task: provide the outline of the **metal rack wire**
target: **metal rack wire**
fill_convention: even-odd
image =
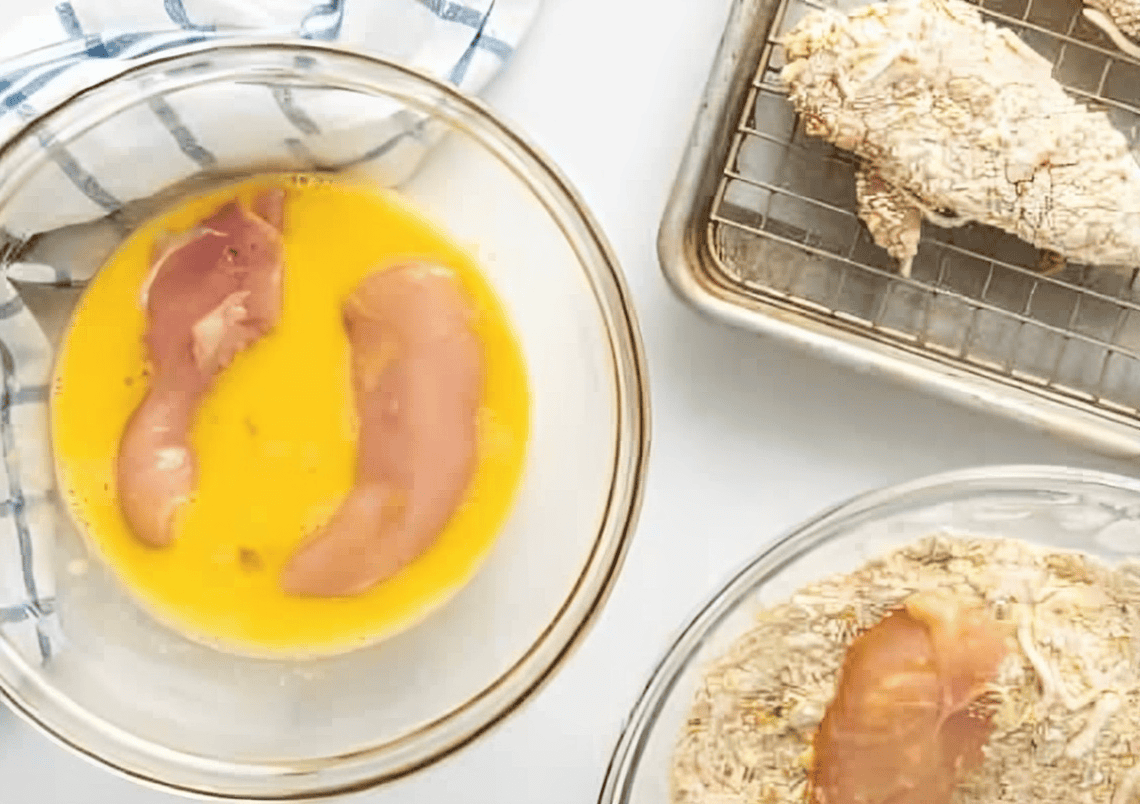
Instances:
[[[851,156],[805,133],[777,78],[784,59],[778,38],[810,9],[823,7],[814,0],[784,0],[777,10],[726,159],[706,224],[711,249],[725,274],[757,298],[772,300],[831,320],[851,334],[905,346],[967,370],[1049,393],[1118,417],[1140,419],[1140,271],[1070,265],[1051,275],[1040,272],[1044,255],[1021,240],[977,224],[949,230],[926,224],[910,278],[901,277],[888,255],[872,243],[856,212],[853,162]],[[1127,57],[1081,15],[1081,3],[1068,0],[984,0],[978,4],[985,16],[1011,29],[1055,64],[1054,74],[1071,92],[1108,114],[1140,157],[1140,63]]]

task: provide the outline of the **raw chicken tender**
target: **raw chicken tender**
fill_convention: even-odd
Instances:
[[[239,353],[267,333],[278,319],[281,307],[283,190],[275,189],[260,193],[249,210],[239,199],[227,204],[195,228],[179,236],[159,250],[141,296],[147,315],[146,345],[150,371],[148,392],[125,426],[117,461],[118,492],[122,511],[136,538],[154,547],[166,546],[173,539],[172,518],[178,507],[189,499],[195,484],[195,463],[189,440],[194,413],[218,373]]]
[[[1140,267],[1140,166],[1124,136],[1102,111],[1093,111],[1073,99],[1051,75],[1051,64],[1007,30],[983,20],[977,8],[960,0],[886,0],[843,14],[832,10],[812,12],[782,39],[788,59],[781,76],[809,134],[820,137],[858,156],[857,194],[860,214],[875,241],[897,259],[906,275],[917,250],[922,218],[946,227],[974,221],[1010,232],[1041,249],[1080,263]]]
[[[922,592],[907,600],[902,610],[892,613],[852,642],[845,657],[838,688],[815,737],[809,800],[815,804],[945,804],[962,773],[982,760],[981,750],[992,729],[989,712],[977,703],[987,692],[1006,653],[1004,629],[983,610],[968,607],[939,592]]]
[[[344,306],[344,320],[352,351],[353,382],[360,427],[355,486],[326,526],[294,554],[281,579],[286,592],[300,596],[345,596],[357,594],[394,575],[430,547],[463,500],[476,467],[477,415],[483,390],[484,360],[482,344],[470,326],[474,313],[456,277],[446,268],[412,263],[374,273],[363,280]]]

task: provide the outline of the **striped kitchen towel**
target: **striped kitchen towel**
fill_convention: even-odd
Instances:
[[[534,17],[540,0],[69,0],[20,0],[16,20],[7,11],[0,37],[0,142],[57,101],[121,69],[125,62],[173,48],[249,34],[342,43],[397,60],[449,81],[467,92],[477,93],[506,65]],[[335,93],[309,94],[253,85],[225,90],[227,95],[190,94],[154,99],[119,132],[110,123],[84,135],[85,140],[65,149],[52,144],[55,169],[42,171],[3,213],[0,252],[35,235],[48,244],[58,228],[99,221],[175,182],[257,156],[305,157],[316,167],[379,162],[381,170],[412,171],[431,145],[415,115],[395,107],[388,116],[372,114],[365,130]],[[52,544],[59,521],[47,429],[47,396],[53,357],[51,343],[19,293],[20,283],[70,285],[88,279],[90,265],[70,261],[67,244],[30,262],[7,264],[0,286],[0,451],[0,650],[28,663],[47,663],[63,637],[56,611],[55,576],[62,570]],[[100,156],[141,137],[170,154],[148,171],[125,171],[100,162]],[[244,142],[230,112],[258,116],[257,142]],[[220,103],[228,114],[216,115]]]

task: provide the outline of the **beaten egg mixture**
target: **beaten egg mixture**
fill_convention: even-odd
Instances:
[[[129,589],[154,615],[192,638],[238,652],[259,655],[310,655],[346,651],[405,628],[442,603],[471,577],[505,521],[522,472],[528,432],[529,401],[523,357],[504,310],[470,255],[393,193],[375,188],[305,176],[262,177],[190,199],[136,231],[102,268],[83,295],[60,351],[52,393],[52,432],[60,487],[78,525]],[[478,435],[479,462],[465,501],[431,548],[401,573],[363,594],[347,598],[288,597],[280,587],[280,570],[300,543],[325,523],[353,484],[357,425],[351,389],[349,344],[342,321],[342,303],[365,275],[400,258],[420,258],[444,264],[456,271],[478,314],[475,330],[485,348],[486,378]],[[146,322],[139,292],[151,267],[156,239],[191,228],[237,194],[246,199],[272,183],[285,188],[283,306],[276,328],[223,369],[197,415],[191,439],[199,462],[196,494],[175,519],[175,543],[161,550],[142,545],[129,530],[117,502],[115,460],[124,426],[145,393],[147,376],[143,338]]]

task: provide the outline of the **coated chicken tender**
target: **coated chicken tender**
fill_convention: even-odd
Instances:
[[[984,21],[975,7],[959,0],[886,0],[843,14],[832,10],[812,12],[782,39],[788,59],[781,76],[808,132],[856,155],[860,163],[857,179],[859,213],[876,242],[898,260],[905,276],[917,251],[921,219],[949,227],[972,221],[997,227],[1066,259],[1093,265],[1140,266],[1140,166],[1124,136],[1102,112],[1093,112],[1073,99],[1051,75],[1051,65],[1009,31]]]
[[[280,314],[283,252],[282,237],[284,192],[276,188],[259,194],[249,210],[239,199],[225,205],[202,223],[159,249],[140,299],[147,313],[146,348],[151,371],[147,393],[128,421],[120,443],[116,469],[120,507],[136,538],[152,546],[163,547],[172,541],[172,519],[178,507],[190,498],[195,484],[195,462],[189,441],[194,413],[215,378],[238,354],[272,329]]]
[[[986,694],[1006,653],[1006,631],[983,610],[964,605],[941,592],[920,592],[908,599],[902,610],[892,613],[852,642],[845,657],[838,688],[815,737],[809,799],[814,804],[945,804],[962,773],[982,760],[982,748],[992,729],[989,712],[976,704]]]
[[[1087,4],[1084,14],[1092,22],[1103,30],[1121,50],[1133,57],[1140,59],[1140,0],[1084,0]]]
[[[474,312],[454,274],[442,267],[412,263],[373,273],[362,281],[345,305],[344,320],[352,351],[353,384],[360,425],[356,483],[326,527],[298,550],[284,570],[282,585],[290,595],[330,597],[355,595],[394,575],[430,547],[463,500],[475,470],[477,458],[477,415],[483,391],[485,360],[481,342],[471,327]]]

